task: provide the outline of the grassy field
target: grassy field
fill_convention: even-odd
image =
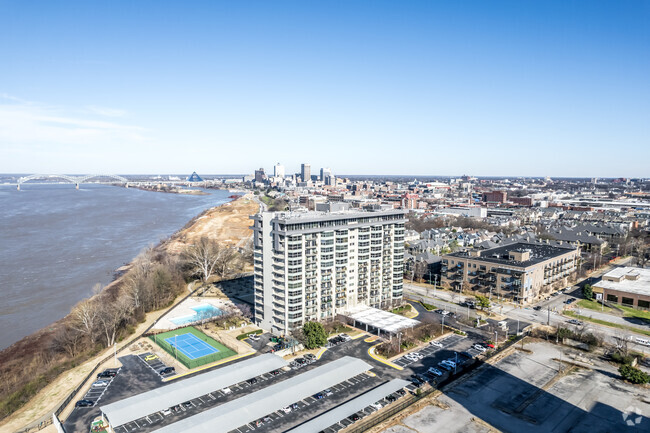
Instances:
[[[169,354],[175,357],[189,369],[194,368],[229,357],[236,355],[236,352],[208,336],[194,327],[185,327],[187,328],[178,329],[154,335],[148,337]],[[191,359],[181,352],[176,352],[172,346],[164,340],[175,335],[182,335],[188,333],[192,334],[219,351],[215,353],[194,359]]]
[[[577,302],[577,303],[580,307],[589,309],[597,311],[602,311],[606,313],[610,313],[613,311],[610,307],[604,306],[604,310],[600,303],[592,300],[582,299]]]
[[[650,312],[636,309],[630,307],[620,306],[619,306],[625,313],[624,315],[627,317],[633,317],[645,320],[645,321],[650,322]]]
[[[641,329],[619,324],[597,319],[590,318],[590,317],[577,314],[571,311],[565,311],[564,315],[585,321],[612,327],[626,330],[650,336],[650,331],[643,330]]]

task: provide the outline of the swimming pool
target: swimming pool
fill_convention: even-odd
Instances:
[[[200,320],[208,319],[222,314],[222,310],[210,304],[200,304],[200,305],[190,308],[197,313],[191,315],[170,319],[170,321],[177,325],[184,325],[199,321]]]

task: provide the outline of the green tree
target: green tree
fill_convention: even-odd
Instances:
[[[645,384],[650,382],[650,376],[641,370],[633,367],[629,365],[621,365],[619,368],[619,372],[623,378],[625,380],[635,384]]]
[[[488,298],[484,296],[478,295],[475,296],[477,304],[482,310],[490,307],[490,302]]]
[[[592,299],[593,297],[593,290],[591,285],[587,284],[585,284],[582,289],[582,293],[585,298],[588,299]]]
[[[317,322],[308,322],[303,326],[304,344],[307,349],[313,349],[325,345],[327,342],[327,333],[324,328],[322,324]]]

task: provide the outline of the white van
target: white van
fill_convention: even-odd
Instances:
[[[650,340],[642,338],[637,337],[636,339],[636,343],[639,344],[647,346],[650,346]]]
[[[507,322],[505,321],[499,321],[498,324],[498,326],[502,328],[502,329],[506,329],[507,327]]]

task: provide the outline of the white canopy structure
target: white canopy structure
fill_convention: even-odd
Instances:
[[[370,365],[360,359],[346,356],[339,359],[244,396],[164,427],[156,431],[162,433],[212,433],[216,431],[227,432],[256,420],[289,405],[371,369]]]
[[[419,320],[410,319],[403,316],[375,308],[361,305],[342,314],[355,322],[354,327],[363,327],[358,324],[364,325],[367,331],[374,329],[394,335],[405,329],[410,329],[420,324]]]
[[[400,379],[394,379],[367,392],[339,406],[288,431],[288,433],[310,433],[322,431],[344,419],[356,413],[396,391],[406,386],[410,382]]]
[[[235,384],[267,372],[287,366],[289,364],[282,358],[273,354],[264,354],[211,371],[169,384],[101,407],[101,412],[113,428],[136,420],[159,411],[212,392]]]

